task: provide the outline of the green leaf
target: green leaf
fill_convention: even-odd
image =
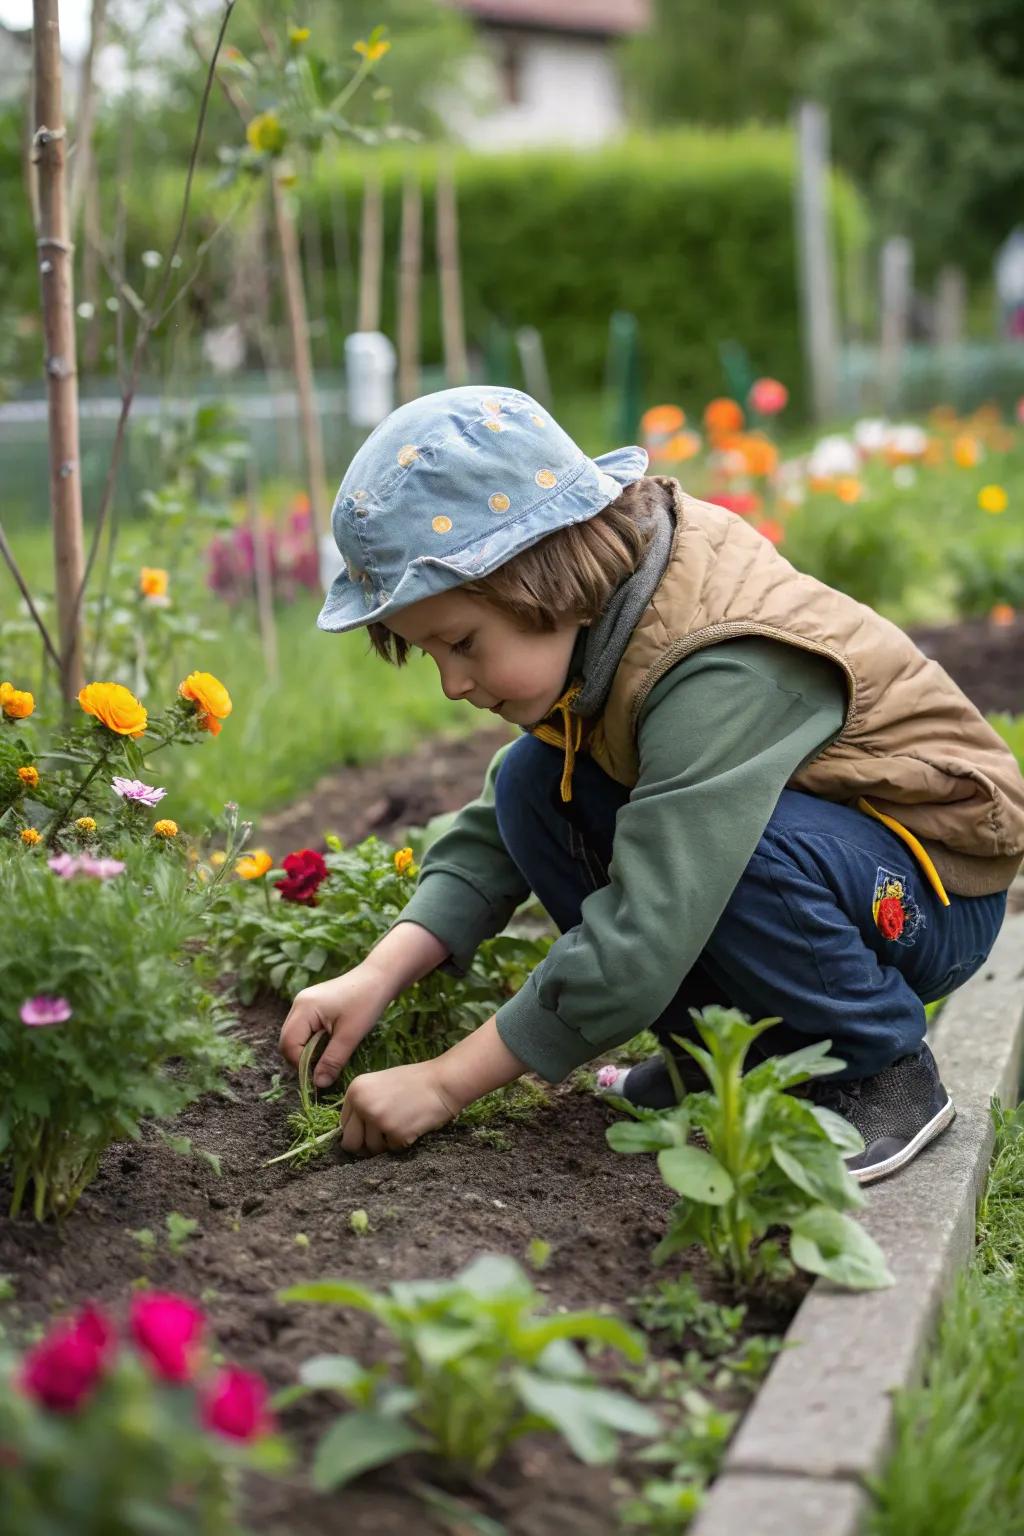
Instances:
[[[670,1188],[692,1200],[711,1205],[723,1205],[734,1193],[734,1184],[727,1170],[708,1153],[697,1147],[688,1145],[661,1151],[657,1157],[660,1174]]]
[[[559,1430],[565,1437],[575,1454],[588,1465],[613,1460],[617,1449],[616,1431],[652,1436],[661,1430],[660,1421],[650,1409],[625,1395],[599,1387],[551,1380],[537,1373],[519,1370],[514,1377],[518,1391],[527,1408]]]
[[[360,1384],[369,1373],[354,1357],[342,1355],[322,1355],[312,1357],[302,1363],[299,1369],[300,1379],[304,1386],[312,1389],[335,1390],[343,1393]]]
[[[798,1218],[791,1227],[790,1256],[799,1267],[854,1289],[875,1289],[894,1285],[894,1279],[877,1244],[859,1224],[838,1212],[819,1205]]]
[[[292,1286],[278,1293],[278,1300],[283,1302],[294,1301],[304,1301],[352,1306],[370,1312],[376,1310],[376,1299],[370,1291],[362,1287],[341,1280],[323,1279]]]
[[[662,1119],[651,1119],[640,1121],[619,1121],[606,1128],[606,1142],[616,1151],[627,1154],[652,1153],[676,1146],[685,1141],[685,1129]]]
[[[318,1491],[325,1492],[343,1486],[362,1473],[413,1451],[427,1448],[427,1440],[402,1420],[371,1412],[346,1413],[336,1421],[321,1439],[315,1451],[312,1468],[312,1480]]]
[[[828,1141],[813,1141],[800,1137],[789,1137],[786,1143],[773,1139],[771,1145],[772,1156],[776,1164],[791,1182],[815,1200],[836,1208],[859,1207],[865,1203],[865,1198],[845,1166],[841,1153]]]
[[[824,1106],[808,1104],[808,1108],[824,1131],[831,1143],[845,1155],[855,1154],[864,1150],[863,1138],[853,1125],[842,1116]]]

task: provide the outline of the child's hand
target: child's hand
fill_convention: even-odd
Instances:
[[[363,964],[338,977],[307,987],[297,994],[281,1031],[279,1048],[283,1056],[296,1067],[304,1047],[313,1034],[323,1030],[331,1037],[314,1070],[314,1083],[321,1088],[332,1083],[355,1049],[378,1020],[392,996],[380,973]]]
[[[367,1155],[408,1147],[422,1135],[445,1124],[457,1114],[460,1107],[442,1085],[439,1061],[435,1060],[405,1065],[361,1075],[355,1078],[346,1091],[341,1114],[342,1133],[341,1144],[345,1151]]]

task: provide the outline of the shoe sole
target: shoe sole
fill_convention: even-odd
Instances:
[[[936,1138],[952,1123],[956,1116],[956,1110],[951,1098],[947,1098],[946,1104],[916,1135],[903,1149],[882,1162],[859,1169],[849,1169],[851,1176],[858,1184],[871,1183],[894,1173],[911,1161],[928,1143]]]

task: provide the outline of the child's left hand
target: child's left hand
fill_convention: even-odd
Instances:
[[[341,1114],[342,1133],[341,1147],[348,1152],[369,1155],[408,1147],[422,1135],[445,1124],[458,1113],[460,1107],[442,1085],[438,1059],[361,1074],[353,1080],[346,1091]]]

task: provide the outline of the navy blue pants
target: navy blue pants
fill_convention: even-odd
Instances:
[[[778,1054],[827,1037],[847,1067],[831,1080],[846,1081],[872,1075],[920,1047],[926,1028],[924,1004],[947,995],[982,966],[995,940],[1006,909],[1006,893],[977,897],[950,897],[951,906],[943,907],[909,848],[886,827],[858,810],[786,789],[707,944],[664,1013],[650,1025],[660,1037],[693,1032],[688,1009],[717,1003],[736,1007],[754,1019],[779,1015],[784,1023],[758,1040],[760,1048]],[[511,746],[496,780],[496,816],[504,843],[527,883],[562,933],[580,923],[582,900],[608,882],[616,814],[630,794],[585,754],[576,759],[571,803],[559,799],[562,751],[525,734]],[[898,939],[885,938],[873,909],[890,873],[903,881],[904,928]]]

